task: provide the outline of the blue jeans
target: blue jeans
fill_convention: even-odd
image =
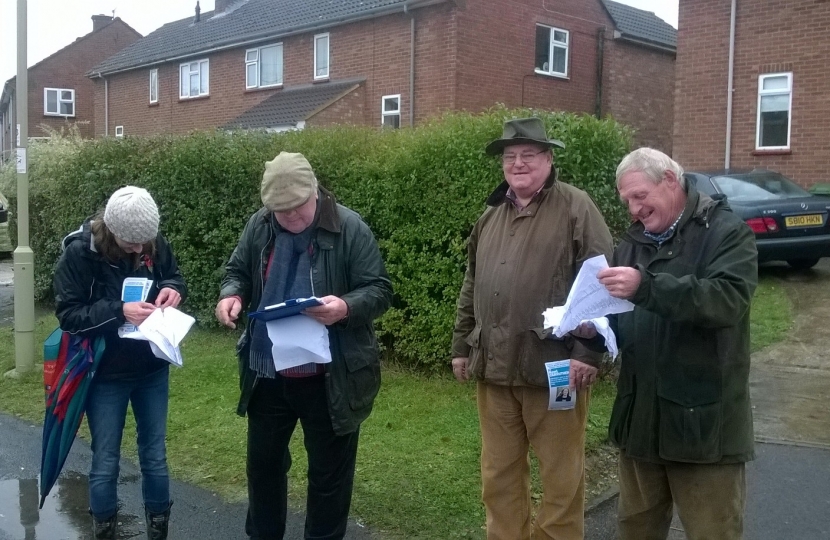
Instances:
[[[165,368],[139,379],[97,381],[93,379],[88,397],[86,411],[88,424],[91,432],[93,457],[89,475],[89,499],[91,513],[96,520],[103,521],[116,514],[118,504],[117,487],[119,473],[120,451],[128,402],[131,402],[136,423],[138,454],[142,476],[142,493],[146,510],[152,513],[163,513],[169,508],[169,478],[165,448],[169,386],[169,368]]]

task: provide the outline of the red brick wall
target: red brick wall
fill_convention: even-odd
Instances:
[[[811,0],[796,0],[772,4],[758,0],[737,2],[731,167],[736,168],[770,168],[782,172],[807,188],[817,182],[827,182],[827,171],[830,166],[830,142],[825,125],[830,112],[830,102],[827,98],[826,66],[830,51],[827,29],[830,25],[830,3]],[[675,156],[687,169],[720,168],[724,166],[729,22],[730,2],[710,0],[680,1],[676,93]],[[758,79],[760,74],[790,70],[793,74],[790,152],[759,156],[755,149]]]
[[[179,133],[223,125],[280,89],[245,90],[244,47],[200,57],[210,59],[210,95],[202,98],[178,100],[179,63],[159,66],[159,104],[149,104],[149,67],[109,77],[109,134],[114,135],[115,125],[124,125],[125,135],[143,135],[160,132]],[[409,124],[410,15],[400,13],[329,29],[330,55],[330,81],[362,76],[366,79],[361,88],[349,95],[347,103],[316,114],[310,125],[344,122],[380,126],[382,95],[401,94],[401,125]],[[452,107],[452,55],[446,55],[446,48],[452,39],[452,11],[444,5],[412,11],[416,24],[415,116],[421,119]],[[324,31],[283,38],[284,86],[313,83],[313,36]],[[98,81],[96,107],[100,112],[95,134],[103,135],[104,83]]]
[[[306,122],[306,126],[325,126],[341,124],[364,125],[366,98],[365,99],[366,91],[364,85],[360,85],[359,87],[333,103],[323,108],[315,114]]]
[[[541,2],[537,0],[468,0],[465,8],[458,11],[458,34],[457,107],[469,110],[481,110],[502,102],[509,107],[523,106],[593,113],[595,111],[597,74],[597,32],[605,27],[609,36],[613,25],[599,0],[563,0],[555,2]],[[535,35],[537,23],[569,30],[568,79],[535,74]]]
[[[605,51],[606,67],[603,84],[604,112],[611,115],[618,121],[635,129],[634,142],[635,146],[650,146],[671,155],[674,108],[675,61],[674,54],[618,40],[606,41]]]
[[[84,75],[94,66],[141,37],[141,36],[118,18],[103,28],[86,35],[29,69],[28,91],[29,97],[29,137],[47,136],[48,132],[41,128],[40,124],[45,124],[54,129],[60,129],[76,123],[83,137],[92,137],[95,111],[94,106],[95,84]],[[44,100],[44,88],[75,89],[75,117],[65,118],[45,115]]]

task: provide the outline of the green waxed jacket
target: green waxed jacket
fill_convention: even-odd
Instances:
[[[636,267],[641,272],[642,282],[631,300],[636,306],[633,311],[615,316],[615,327],[622,357],[618,389],[609,428],[610,439],[627,457],[654,463],[679,462],[714,464],[744,462],[754,458],[754,442],[748,378],[750,367],[750,304],[757,282],[757,254],[753,232],[721,201],[715,201],[689,186],[683,216],[673,237],[661,246],[644,236],[642,223],[634,223],[615,251],[613,265]]]
[[[370,413],[380,386],[380,363],[378,346],[372,322],[391,306],[392,287],[373,234],[357,213],[337,203],[329,191],[319,188],[320,210],[313,241],[312,280],[314,296],[334,295],[344,300],[349,307],[348,318],[328,327],[332,362],[325,365],[326,390],[333,429],[339,435],[354,432]],[[228,263],[221,289],[220,297],[240,296],[244,311],[256,311],[262,294],[265,272],[279,228],[272,212],[262,208],[250,218]],[[251,319],[237,346],[241,393],[237,413],[244,416],[257,381],[257,374],[249,368],[249,341]]]

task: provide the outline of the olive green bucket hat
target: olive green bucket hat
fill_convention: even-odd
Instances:
[[[565,146],[561,141],[553,139],[548,139],[543,122],[540,118],[534,117],[530,118],[525,118],[508,120],[504,124],[502,138],[491,141],[485,148],[485,152],[490,155],[497,155],[502,153],[505,147],[513,145],[524,144],[537,144],[549,147],[565,148]]]

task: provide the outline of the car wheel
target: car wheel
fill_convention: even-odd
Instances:
[[[818,257],[813,259],[793,259],[787,260],[788,265],[795,269],[800,270],[804,270],[809,269],[815,266],[819,261]]]

